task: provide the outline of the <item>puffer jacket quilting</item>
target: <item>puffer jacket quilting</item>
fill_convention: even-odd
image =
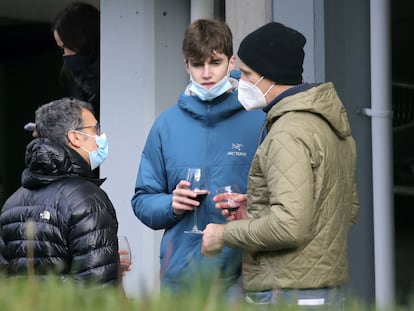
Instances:
[[[268,112],[267,121],[269,133],[255,155],[249,175],[248,196],[248,209],[251,219],[227,223],[224,233],[225,245],[245,249],[243,265],[244,286],[246,290],[257,291],[279,288],[317,288],[342,284],[348,280],[347,247],[347,235],[350,224],[355,222],[359,205],[355,182],[356,149],[349,125],[345,110],[331,83],[326,83],[282,99]]]
[[[65,146],[54,144],[47,140],[34,140],[28,147],[26,161],[28,165],[22,176],[23,186],[19,189],[7,200],[2,209],[0,219],[0,234],[3,244],[1,252],[7,263],[8,274],[15,275],[27,273],[29,263],[33,265],[36,274],[41,275],[52,273],[65,277],[71,277],[76,280],[89,280],[101,283],[117,283],[119,276],[119,261],[117,239],[117,220],[114,208],[106,193],[99,187],[103,180],[92,180],[93,175],[87,164],[76,152]]]

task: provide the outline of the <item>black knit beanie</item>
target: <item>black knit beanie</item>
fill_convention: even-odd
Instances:
[[[306,42],[305,37],[299,32],[280,23],[275,22],[271,22],[254,31],[245,37],[240,44],[238,51],[239,58],[249,67],[260,75],[278,84],[294,85],[302,83],[302,78],[304,54],[303,48]]]

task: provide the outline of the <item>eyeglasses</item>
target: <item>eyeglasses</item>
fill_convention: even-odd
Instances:
[[[101,133],[101,130],[100,123],[96,123],[95,125],[87,126],[86,126],[75,128],[75,130],[80,130],[90,128],[95,128],[96,132],[96,133],[99,137]]]

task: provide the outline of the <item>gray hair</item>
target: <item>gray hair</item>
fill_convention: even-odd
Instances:
[[[89,110],[93,113],[93,108],[89,103],[79,100],[71,98],[63,98],[43,105],[37,109],[35,113],[36,125],[36,130],[39,138],[44,137],[48,138],[52,141],[59,142],[67,145],[69,141],[67,135],[69,131],[83,126],[82,113],[82,108]]]

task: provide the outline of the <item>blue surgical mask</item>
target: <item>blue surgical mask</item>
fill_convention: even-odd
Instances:
[[[85,148],[81,146],[81,148],[87,152],[88,152],[89,156],[91,169],[93,170],[98,167],[104,162],[108,155],[108,143],[106,134],[96,135],[91,135],[78,131],[80,133],[87,136],[95,138],[98,149],[94,150],[95,151],[90,151]]]
[[[190,74],[191,81],[191,85],[189,88],[189,90],[197,95],[201,100],[206,101],[210,101],[223,94],[229,90],[233,87],[230,82],[227,75],[220,81],[213,86],[213,87],[208,89],[196,82],[194,80]]]

